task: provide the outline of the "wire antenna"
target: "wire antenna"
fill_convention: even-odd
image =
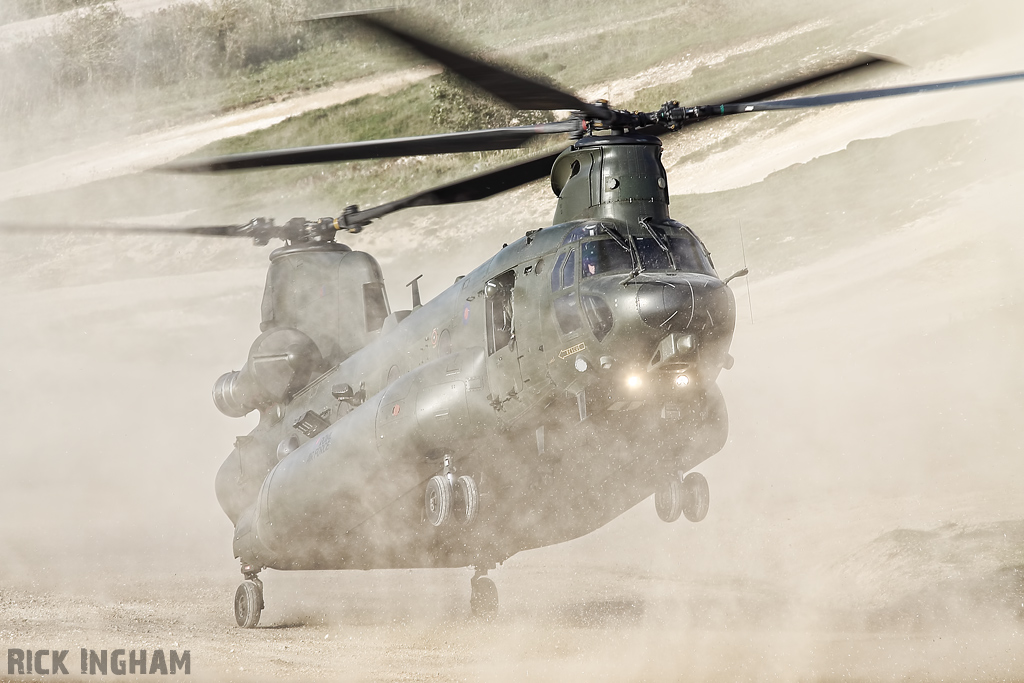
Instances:
[[[752,310],[752,304],[750,288],[750,280],[749,271],[747,265],[742,227],[742,221],[738,222],[741,252],[744,270],[748,271],[745,284],[748,286],[746,287],[748,302],[748,306],[751,324],[754,324],[754,318]]]

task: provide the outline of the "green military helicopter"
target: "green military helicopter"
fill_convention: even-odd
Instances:
[[[734,363],[729,351],[735,324],[735,302],[727,283],[745,270],[722,279],[697,234],[669,216],[669,196],[659,137],[715,117],[770,110],[796,109],[1023,79],[1024,73],[776,100],[792,90],[883,60],[872,56],[715,105],[683,106],[673,101],[652,112],[628,112],[591,102],[451,50],[374,16],[356,19],[414,48],[519,110],[572,110],[570,119],[538,125],[274,151],[177,162],[163,170],[205,172],[412,155],[514,148],[541,134],[570,134],[569,147],[368,209],[349,207],[335,219],[253,220],[245,225],[162,229],[171,232],[250,238],[259,246],[278,238],[286,244],[272,252],[263,301],[261,330],[242,370],[219,377],[212,392],[218,409],[234,418],[259,410],[260,422],[250,434],[239,438],[216,478],[217,497],[235,527],[233,546],[244,576],[233,605],[238,626],[256,627],[264,604],[260,570],[473,567],[471,606],[474,615],[492,615],[498,608],[497,590],[486,572],[520,551],[576,539],[611,521],[653,494],[660,519],[701,521],[709,510],[709,484],[694,468],[723,448],[729,431],[726,405],[715,380]],[[425,304],[414,281],[412,310],[391,310],[380,267],[373,257],[334,241],[340,232],[359,232],[371,221],[401,209],[482,199],[548,176],[557,199],[553,226],[530,231]]]

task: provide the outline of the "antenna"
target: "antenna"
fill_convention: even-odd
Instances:
[[[413,310],[422,306],[418,282],[424,275],[420,274],[405,286],[412,288],[412,302]]]
[[[747,266],[742,228],[742,221],[738,222],[741,251],[743,266],[743,270],[747,272],[746,285],[749,312],[751,324],[754,324],[754,318],[752,310],[752,303],[750,289],[750,285],[749,270]]]

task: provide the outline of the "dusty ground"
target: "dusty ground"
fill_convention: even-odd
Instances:
[[[712,511],[700,525],[660,523],[649,500],[589,537],[514,557],[493,573],[501,595],[501,618],[489,624],[468,617],[469,570],[265,574],[268,604],[259,630],[235,628],[230,603],[239,574],[230,552],[231,528],[213,496],[213,476],[236,435],[249,431],[252,421],[224,419],[208,400],[213,379],[239,363],[256,332],[263,271],[249,267],[0,294],[3,455],[0,460],[0,647],[69,649],[75,674],[77,648],[190,649],[193,678],[203,680],[814,680],[1024,680],[1024,436],[1021,432],[1024,324],[1024,240],[1017,201],[1024,177],[1016,162],[1024,148],[1016,127],[1024,92],[1021,86],[934,99],[860,105],[801,118],[772,134],[765,120],[700,132],[668,150],[685,162],[673,168],[674,214],[704,234],[723,274],[741,268],[740,226],[752,276],[735,284],[740,315],[733,352],[738,364],[722,378],[733,427],[727,448],[701,468],[712,487]],[[428,269],[424,293],[447,283],[512,235],[507,222],[476,230],[472,244],[453,242],[462,210],[406,218],[424,238],[412,238],[391,224],[355,244],[381,256],[390,283]],[[922,63],[913,79],[1024,68],[1015,36],[995,35],[982,44]],[[518,207],[528,219],[513,226],[515,235],[542,222],[553,206],[540,187],[473,208],[474,227]],[[408,295],[392,284],[392,305]]]

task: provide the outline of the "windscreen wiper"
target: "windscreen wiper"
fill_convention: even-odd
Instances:
[[[667,243],[663,239],[655,230],[650,223],[650,217],[642,216],[639,220],[640,225],[645,228],[667,257],[672,270],[677,270],[677,268],[673,254]]]

